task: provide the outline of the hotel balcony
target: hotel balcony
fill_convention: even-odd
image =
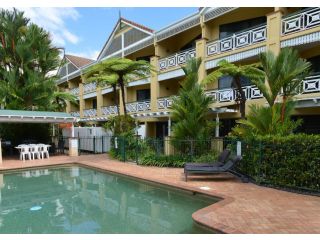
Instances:
[[[79,95],[79,87],[74,88],[70,89],[70,93],[71,93],[77,96]]]
[[[97,114],[97,110],[93,108],[91,109],[84,109],[83,113],[84,117],[90,117],[88,118],[92,117],[95,117]]]
[[[103,116],[107,116],[114,115],[118,114],[117,108],[118,110],[117,106],[102,106],[101,108],[101,112]]]
[[[96,90],[96,83],[92,82],[93,83],[88,83],[83,85],[84,89],[84,94],[90,93],[91,92],[95,92]]]
[[[207,57],[217,54],[238,49],[252,45],[258,43],[265,41],[267,37],[267,27],[264,23],[264,25],[252,28],[242,32],[236,33],[229,37],[221,39],[208,42],[206,48]]]
[[[171,108],[173,101],[173,97],[175,96],[169,96],[171,97],[166,97],[158,98],[157,101],[157,106],[159,110],[166,110],[170,108]]]
[[[141,101],[131,102],[126,104],[127,112],[130,113],[145,112],[151,110],[151,107],[150,100],[143,100],[145,101]]]
[[[80,118],[80,112],[78,111],[73,111],[69,113],[74,117]]]
[[[281,23],[282,27],[282,35],[285,35],[301,31],[315,27],[320,25],[320,8],[309,8],[305,10],[288,16],[286,16],[283,18]]]
[[[168,56],[164,58],[159,59],[159,70],[161,71],[166,70],[170,68],[176,67],[182,64],[186,63],[186,62],[188,59],[196,57],[196,49],[194,48],[192,48],[190,49],[176,53],[172,55]]]

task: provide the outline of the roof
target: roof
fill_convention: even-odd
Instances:
[[[119,19],[122,20],[125,22],[127,22],[127,23],[132,25],[138,28],[142,29],[151,33],[155,32],[154,31],[154,30],[149,28],[145,26],[129,20],[122,17]]]
[[[154,30],[151,29],[145,26],[132,21],[124,18],[122,17],[120,17],[114,27],[112,31],[104,45],[97,58],[98,60],[104,51],[109,42],[112,38],[114,35],[118,27],[121,22],[124,22],[133,26],[144,31],[149,32],[150,35],[154,33]]]
[[[78,56],[70,55],[71,54],[66,54],[65,57],[77,67],[80,68],[84,66],[94,62],[94,60]]]
[[[61,123],[72,122],[76,122],[76,118],[69,114],[64,112],[57,112],[35,111],[13,110],[0,110],[0,122],[19,122],[40,123]]]

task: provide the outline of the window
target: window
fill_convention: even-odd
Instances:
[[[218,81],[218,85],[219,89],[222,89],[235,87],[236,86],[232,86],[233,78],[234,77],[228,76],[222,76],[224,77],[220,77]],[[241,85],[243,86],[247,86],[251,85],[251,83],[249,79],[244,77],[241,77]]]
[[[320,73],[320,56],[316,56],[311,58],[310,58],[307,60],[311,63],[312,73]]]
[[[92,101],[92,108],[95,109],[97,108],[97,101],[98,100],[94,99]]]
[[[219,35],[220,39],[226,38],[232,35],[236,32],[243,31],[264,23],[266,23],[266,17],[264,16],[262,17],[260,17],[236,22],[225,24],[219,26]]]
[[[143,90],[138,90],[136,91],[137,97],[137,101],[141,101],[150,100],[150,89],[141,89]]]

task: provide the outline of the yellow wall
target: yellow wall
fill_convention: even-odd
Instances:
[[[144,84],[146,85],[142,85],[131,87],[127,87],[127,102],[133,102],[137,101],[137,96],[136,91],[139,90],[146,89],[150,89],[150,84]]]

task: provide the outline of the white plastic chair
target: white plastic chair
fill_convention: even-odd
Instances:
[[[39,160],[41,156],[40,150],[40,146],[39,146],[36,144],[31,144],[29,145],[31,149],[31,154],[33,159],[35,159],[35,155]]]
[[[21,160],[25,161],[26,157],[27,155],[28,157],[28,159],[31,160],[31,158],[30,147],[27,145],[21,145],[20,157],[20,161]]]
[[[42,159],[44,159],[44,156],[49,159],[49,146],[44,144],[40,144],[41,147],[40,148],[41,150],[40,151]]]

